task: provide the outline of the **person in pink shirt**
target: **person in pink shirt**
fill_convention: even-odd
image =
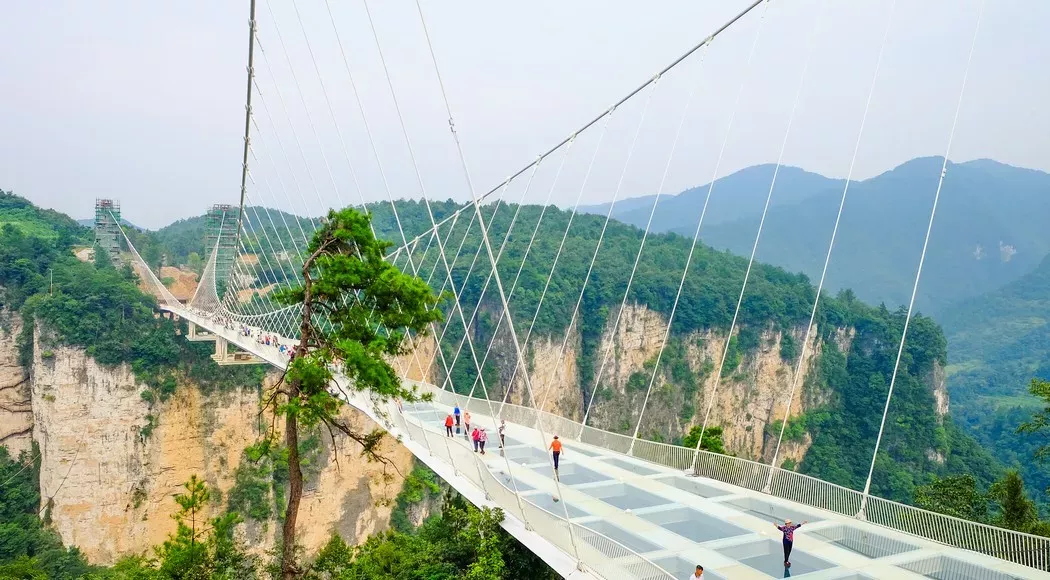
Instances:
[[[485,428],[481,427],[478,431],[478,437],[477,441],[480,446],[480,453],[485,455],[485,446],[488,437]]]
[[[794,531],[801,527],[806,521],[799,524],[793,524],[791,519],[786,519],[784,525],[780,525],[774,524],[783,534],[784,564],[786,568],[791,566],[789,558],[793,545],[793,535]]]

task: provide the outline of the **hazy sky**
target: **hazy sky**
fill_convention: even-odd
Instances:
[[[244,112],[248,1],[187,0],[176,2],[54,1],[6,3],[0,32],[0,187],[78,217],[90,216],[96,196],[120,199],[126,219],[151,228],[200,213],[211,203],[238,201]],[[730,116],[736,110],[717,175],[776,159],[792,119],[783,162],[832,176],[846,176],[892,0],[775,0],[756,10],[697,55],[612,115],[604,136],[600,126],[578,137],[551,199],[570,206],[581,192],[585,203],[656,193],[687,101],[690,108],[667,174],[665,194],[709,181],[714,174]],[[486,191],[698,42],[750,2],[722,0],[635,2],[617,1],[421,2],[475,186]],[[252,202],[313,213],[335,204],[386,198],[386,188],[361,120],[324,0],[258,0],[261,52],[255,67],[263,97],[256,93]],[[917,155],[943,155],[981,0],[898,0],[854,175],[867,178]],[[987,157],[1050,171],[1050,76],[1046,72],[1050,3],[1040,0],[987,0],[952,157],[959,160]],[[469,199],[414,1],[371,1],[370,6],[428,196]],[[329,0],[393,197],[418,197],[420,191],[360,0]],[[562,158],[558,153],[542,164],[526,200],[545,200]],[[297,5],[326,88],[323,92],[293,7]],[[510,200],[523,195],[524,178],[507,191]],[[808,61],[794,118],[791,107]],[[593,157],[595,163],[585,189],[582,182]],[[757,37],[753,61],[745,62]]]

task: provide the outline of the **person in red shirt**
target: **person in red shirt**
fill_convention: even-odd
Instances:
[[[477,452],[479,447],[479,432],[476,427],[471,433],[471,438],[473,442],[474,452]]]
[[[557,435],[553,435],[553,440],[548,449],[552,451],[553,462],[554,466],[554,469],[557,473],[559,466],[559,461],[562,450],[562,444]]]
[[[453,437],[453,429],[454,421],[453,417],[450,413],[446,418],[444,424],[446,429],[446,433],[447,437]]]

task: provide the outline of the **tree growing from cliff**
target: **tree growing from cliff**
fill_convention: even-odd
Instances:
[[[699,447],[702,450],[725,455],[727,454],[724,444],[723,437],[723,428],[720,426],[712,426],[703,432],[703,440]],[[694,425],[689,432],[683,439],[682,446],[695,449],[701,436],[702,425]]]
[[[288,455],[288,498],[282,533],[281,576],[287,580],[295,578],[301,573],[296,562],[295,527],[304,485],[299,448],[299,432],[324,423],[332,437],[337,430],[358,443],[365,458],[393,465],[378,452],[384,432],[377,429],[363,433],[339,418],[342,405],[349,394],[344,389],[366,391],[382,400],[397,398],[407,401],[417,400],[416,392],[405,387],[386,359],[409,352],[411,341],[404,340],[409,333],[425,334],[430,324],[441,319],[437,296],[423,280],[404,273],[383,258],[391,243],[377,239],[371,227],[371,216],[349,209],[329,212],[309,244],[301,273],[301,284],[275,295],[281,304],[300,305],[299,340],[286,372],[268,398],[266,405],[285,418],[284,437]],[[337,372],[347,379],[347,385],[335,382]]]

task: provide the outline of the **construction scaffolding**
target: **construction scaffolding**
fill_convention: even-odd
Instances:
[[[237,247],[237,223],[239,207],[227,204],[214,204],[206,214],[205,225],[205,264],[211,259],[212,252],[216,252],[215,273],[215,283],[218,296],[222,295],[238,254]]]
[[[120,231],[119,224],[121,218],[119,201],[108,199],[96,199],[95,207],[94,240],[96,251],[102,251],[107,253],[114,264],[119,263],[120,257],[122,235]]]

